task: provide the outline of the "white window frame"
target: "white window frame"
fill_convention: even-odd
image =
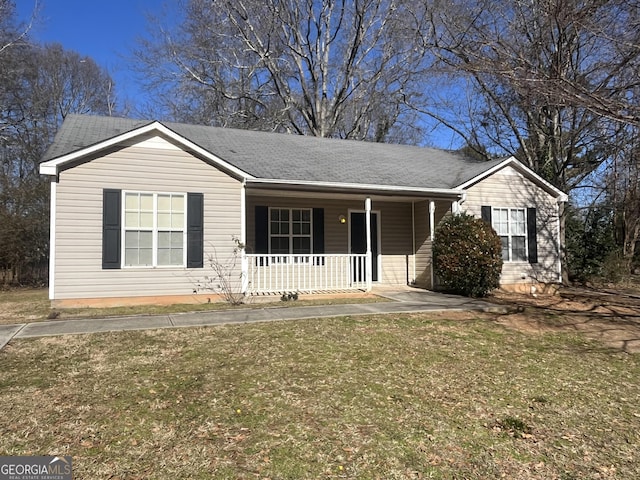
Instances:
[[[152,191],[122,190],[121,222],[122,226],[121,239],[122,250],[121,259],[121,267],[124,269],[142,269],[159,268],[163,269],[180,268],[185,268],[187,261],[187,194],[183,192],[160,192]],[[129,231],[148,231],[152,233],[152,265],[128,265],[126,262],[126,233]],[[153,225],[151,228],[147,227],[127,227],[126,216],[126,198],[127,194],[146,195],[152,195],[153,199]],[[158,233],[167,232],[182,232],[182,264],[158,265]],[[182,197],[184,206],[183,213],[183,223],[181,228],[171,227],[158,228],[158,196]]]
[[[492,227],[498,234],[499,238],[507,237],[508,245],[508,259],[503,259],[504,262],[515,263],[529,263],[528,252],[527,209],[518,207],[492,207]],[[524,237],[524,259],[520,260],[514,260],[513,257],[514,246],[513,237]],[[511,213],[514,211],[519,211],[523,212],[523,234],[513,234],[513,223]],[[496,226],[498,218],[497,211],[507,211],[507,233],[501,233],[499,229]]]
[[[270,255],[313,255],[313,244],[314,240],[313,235],[313,208],[289,207],[269,207],[268,214],[268,250]],[[288,234],[276,234],[272,233],[271,222],[272,211],[281,211],[285,210],[289,212],[289,230]],[[293,228],[294,221],[293,218],[293,211],[305,211],[309,212],[309,234],[293,234]],[[289,254],[277,254],[272,252],[272,237],[284,238],[288,237],[289,249],[288,247]],[[309,238],[310,242],[309,253],[293,253],[293,238]]]

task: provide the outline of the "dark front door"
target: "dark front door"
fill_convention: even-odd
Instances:
[[[350,251],[354,254],[365,254],[367,245],[366,238],[366,218],[364,212],[351,212],[350,224],[351,226]],[[372,281],[378,281],[378,222],[377,214],[372,212],[371,215],[371,238],[372,260]],[[365,278],[364,275],[360,278]]]

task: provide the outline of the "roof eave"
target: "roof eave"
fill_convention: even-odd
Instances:
[[[139,136],[155,131],[164,135],[176,141],[181,144],[188,150],[200,155],[225,170],[243,179],[253,178],[250,174],[227,162],[183,136],[170,129],[158,121],[154,122],[118,135],[50,160],[41,163],[39,167],[40,174],[46,175],[57,176],[61,168],[84,157],[98,152]]]

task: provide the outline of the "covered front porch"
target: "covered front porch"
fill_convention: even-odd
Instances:
[[[301,190],[300,186],[261,184],[243,185],[243,235],[240,241],[245,247],[242,251],[242,291],[248,295],[297,293],[306,294],[339,291],[370,291],[374,285],[409,285],[431,288],[433,284],[433,275],[431,267],[431,244],[437,222],[448,212],[457,211],[462,194],[458,191],[442,190],[377,191],[362,189],[347,192],[343,187]]]
[[[364,254],[292,255],[274,255],[246,254],[247,267],[247,287],[244,291],[250,295],[261,294],[310,293],[352,290],[370,291],[373,283],[372,275],[367,273],[371,271],[372,253]]]

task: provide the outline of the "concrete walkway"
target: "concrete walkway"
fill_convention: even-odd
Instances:
[[[62,320],[55,320],[23,324],[0,325],[0,350],[13,339],[88,333],[203,326],[333,317],[362,315],[443,311],[504,311],[504,308],[484,301],[451,295],[447,295],[406,287],[393,288],[381,287],[374,290],[375,294],[393,300],[389,302],[290,307],[240,308],[226,310],[162,315],[145,315],[118,317]]]

